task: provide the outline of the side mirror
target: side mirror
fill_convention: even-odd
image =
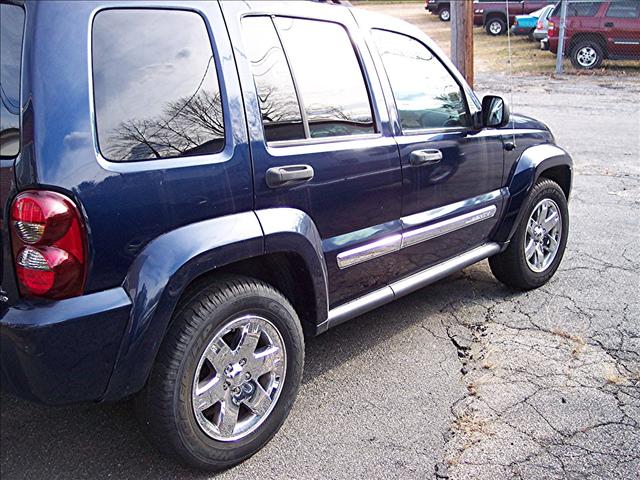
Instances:
[[[482,103],[482,123],[483,127],[499,128],[505,126],[509,123],[510,113],[509,109],[504,99],[498,96],[488,95],[483,98]]]

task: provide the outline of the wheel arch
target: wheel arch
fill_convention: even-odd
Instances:
[[[327,278],[319,234],[311,219],[299,210],[278,208],[267,211],[246,212],[204,221],[168,232],[147,245],[134,262],[123,285],[132,301],[132,310],[121,344],[117,360],[103,400],[116,400],[135,393],[143,388],[176,308],[186,292],[211,276],[222,273],[232,273],[250,276],[270,283],[285,295],[299,311],[305,333],[316,334],[314,327],[326,321],[328,310]]]
[[[567,54],[571,55],[576,45],[583,41],[595,41],[602,49],[604,57],[608,58],[607,42],[605,38],[602,34],[595,32],[579,32],[572,35],[568,43],[567,50]]]
[[[567,199],[569,199],[572,183],[573,164],[570,155],[563,149],[553,144],[541,144],[524,149],[516,163],[508,181],[509,199],[502,220],[494,234],[494,240],[503,243],[509,242],[515,231],[523,215],[522,207],[526,199],[539,178],[546,178],[554,181],[559,184]]]

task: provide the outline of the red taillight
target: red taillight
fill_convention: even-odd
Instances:
[[[536,29],[540,30],[543,29],[543,23],[542,21],[538,21],[536,27]]]
[[[81,216],[75,204],[67,197],[59,193],[47,191],[28,191],[20,194],[13,201],[11,212],[11,225],[15,264],[21,294],[25,296],[33,296],[58,299],[81,295],[84,288],[86,272],[86,259],[85,234]]]

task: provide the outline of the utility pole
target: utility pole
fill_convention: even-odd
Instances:
[[[451,9],[451,57],[453,62],[463,75],[469,85],[473,88],[474,75],[473,62],[473,0],[453,0],[450,5]]]
[[[568,4],[568,0],[561,0],[561,16],[559,30],[559,40],[557,53],[556,66],[556,74],[561,75],[563,71],[564,50],[566,23]]]

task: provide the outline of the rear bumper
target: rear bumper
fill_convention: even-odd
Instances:
[[[516,35],[527,35],[531,33],[533,29],[530,27],[523,27],[515,25],[514,25],[510,28],[512,29],[512,33]]]
[[[0,365],[2,389],[24,398],[50,404],[58,404],[101,399],[104,393],[111,375],[123,334],[127,324],[132,303],[122,287],[110,290],[61,301],[44,303],[28,302],[11,307],[0,303]]]

